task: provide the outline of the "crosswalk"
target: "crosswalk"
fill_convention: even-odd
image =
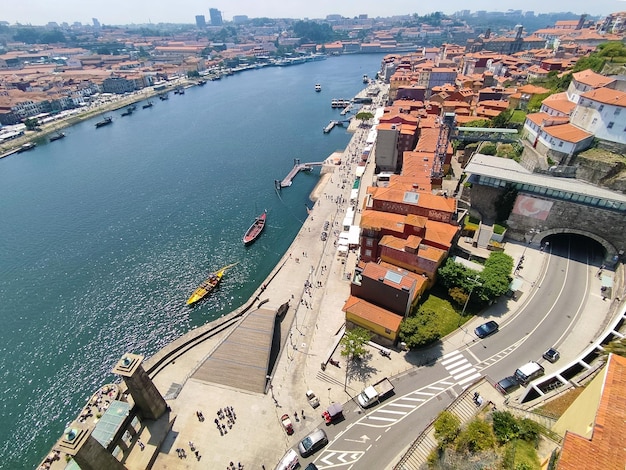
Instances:
[[[480,377],[481,375],[473,365],[465,357],[460,351],[456,350],[443,356],[441,363],[449,374],[451,375],[453,380],[456,385],[465,386],[469,385],[473,381]]]
[[[442,381],[438,382],[427,386],[391,401],[386,402],[384,406],[374,410],[367,415],[367,420],[365,424],[369,426],[389,426],[402,419],[424,403],[440,393],[453,383]]]

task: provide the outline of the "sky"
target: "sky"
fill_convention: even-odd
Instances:
[[[91,19],[95,17],[103,24],[114,25],[156,23],[195,23],[195,16],[199,14],[209,18],[209,8],[216,8],[221,11],[224,19],[230,21],[234,15],[246,15],[250,18],[260,17],[279,18],[323,18],[330,14],[338,14],[350,18],[364,13],[371,17],[384,17],[417,13],[422,15],[438,11],[451,14],[462,9],[495,11],[520,10],[541,13],[570,11],[579,14],[586,13],[596,16],[603,16],[610,13],[626,10],[626,0],[530,0],[520,1],[502,0],[498,2],[491,0],[444,0],[428,2],[418,2],[414,0],[316,0],[312,1],[290,0],[183,0],[168,1],[155,0],[0,0],[0,21],[25,24],[44,25],[50,22],[91,24]]]

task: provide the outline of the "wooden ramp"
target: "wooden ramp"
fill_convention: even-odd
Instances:
[[[248,313],[239,325],[235,327],[231,334],[213,352],[193,374],[192,378],[199,380],[260,393],[265,393],[266,377],[269,373],[268,369],[276,316],[276,311],[268,309],[257,309]]]

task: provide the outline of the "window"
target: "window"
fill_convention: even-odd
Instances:
[[[600,110],[600,112],[604,109],[604,105],[600,105],[598,109],[599,112]]]
[[[593,118],[592,122],[591,124],[593,125],[597,123],[597,118]]]
[[[366,246],[368,247],[372,247],[373,245],[373,239],[369,238],[367,239],[366,240]]]
[[[365,250],[365,255],[366,257],[370,257],[371,259],[372,255],[372,250]]]
[[[613,127],[614,123],[615,122],[609,122],[607,126],[607,129],[611,129]]]
[[[619,115],[621,112],[621,108],[616,108],[614,112],[614,115]]]
[[[559,142],[558,146],[561,147],[563,146],[563,141],[559,141]]]

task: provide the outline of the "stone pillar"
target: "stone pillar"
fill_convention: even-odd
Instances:
[[[98,470],[102,469],[123,470],[127,468],[120,462],[91,435],[92,429],[87,428],[74,421],[65,431],[63,437],[60,439],[55,447],[71,456],[82,470]]]
[[[162,396],[150,378],[141,365],[144,356],[126,353],[120,360],[113,369],[112,372],[122,377],[136,405],[139,409],[142,417],[155,420],[162,416],[167,408],[167,404]]]

